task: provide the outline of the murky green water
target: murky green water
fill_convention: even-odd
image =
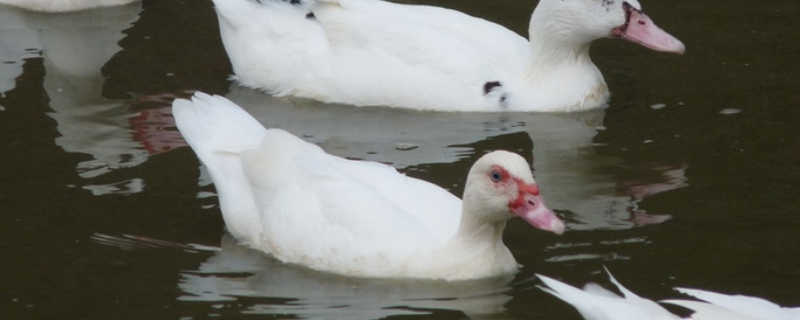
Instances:
[[[506,114],[443,114],[320,105],[314,102],[277,99],[232,85],[227,79],[231,71],[217,33],[215,15],[209,1],[145,0],[144,4],[53,17],[0,7],[0,247],[4,255],[0,270],[0,319],[195,319],[269,314],[276,318],[352,319],[403,316],[414,318],[581,319],[575,311],[535,288],[534,272],[580,284],[590,281],[606,282],[600,271],[607,265],[628,288],[653,299],[678,297],[674,285],[761,296],[784,305],[800,305],[800,209],[797,202],[800,195],[800,64],[800,4],[790,1],[644,1],[645,9],[659,25],[687,43],[685,57],[654,53],[622,41],[601,41],[593,47],[593,58],[603,71],[613,94],[608,111],[566,115]],[[244,106],[266,124],[290,130],[338,155],[386,162],[460,193],[467,168],[482,150],[502,148],[518,151],[532,160],[549,206],[568,220],[571,231],[559,237],[531,229],[519,220],[511,222],[505,241],[525,268],[515,277],[457,284],[433,282],[346,279],[282,265],[263,255],[234,245],[225,235],[215,196],[195,157],[173,129],[168,107],[175,96],[185,97],[196,90],[225,95]],[[522,32],[533,2],[429,1],[484,16]]]

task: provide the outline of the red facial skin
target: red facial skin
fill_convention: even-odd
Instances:
[[[563,222],[550,210],[545,206],[538,187],[535,183],[529,184],[518,178],[510,175],[507,170],[499,166],[495,166],[490,174],[489,179],[495,183],[498,187],[507,188],[516,185],[517,189],[517,195],[509,204],[509,211],[519,216],[535,227],[544,230],[553,232],[557,234],[563,234],[565,227]]]

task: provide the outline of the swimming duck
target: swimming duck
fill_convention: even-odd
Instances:
[[[191,100],[178,99],[173,104],[173,112],[178,129],[206,167],[216,187],[224,220],[229,232],[244,244],[267,253],[284,262],[297,264],[316,270],[350,276],[380,278],[417,278],[455,280],[484,278],[517,272],[519,266],[501,238],[508,219],[518,216],[537,228],[560,234],[564,232],[564,224],[544,203],[527,161],[517,154],[505,151],[494,151],[479,158],[469,171],[462,200],[439,186],[400,174],[390,166],[374,162],[348,160],[328,154],[319,147],[280,129],[267,129],[237,105],[222,97],[196,93]]]
[[[610,37],[624,39],[658,51],[684,53],[685,47],[681,42],[655,25],[636,0],[541,0],[531,15],[528,40],[500,25],[453,10],[434,6],[400,4],[376,0],[215,0],[222,40],[239,84],[281,96],[291,96],[359,106],[388,106],[423,110],[492,112],[511,111],[567,112],[606,107],[609,96],[608,88],[602,75],[589,56],[590,43],[597,39]]]

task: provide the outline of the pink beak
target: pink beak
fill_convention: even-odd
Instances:
[[[654,24],[650,18],[642,12],[628,5],[625,6],[627,20],[625,24],[612,30],[610,36],[624,39],[633,42],[638,43],[652,50],[682,54],[685,52],[685,45],[679,40],[666,32]]]
[[[516,199],[509,205],[509,209],[515,214],[519,216],[535,227],[542,230],[550,231],[561,236],[565,230],[565,225],[551,210],[546,207],[542,198],[539,192],[538,186],[534,184],[526,184],[521,181],[517,181],[519,189],[519,193]]]

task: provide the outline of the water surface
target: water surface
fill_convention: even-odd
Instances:
[[[623,41],[603,40],[593,46],[592,55],[613,91],[608,110],[580,114],[449,114],[325,105],[309,101],[273,98],[228,82],[231,69],[219,39],[211,1],[145,1],[139,4],[67,15],[34,14],[0,6],[0,214],[0,246],[6,257],[0,268],[0,317],[11,319],[65,318],[70,319],[201,319],[220,316],[232,319],[266,313],[276,318],[364,319],[389,318],[581,319],[574,310],[538,290],[532,274],[541,273],[578,285],[591,281],[608,284],[600,270],[606,266],[633,291],[655,299],[679,297],[671,287],[684,286],[764,297],[784,305],[800,306],[800,265],[798,243],[800,181],[798,64],[800,4],[789,1],[644,1],[645,11],[663,28],[687,43],[686,56],[655,53]],[[460,194],[469,165],[484,151],[501,148],[516,151],[532,161],[547,204],[565,218],[571,231],[560,237],[540,232],[514,219],[509,225],[505,241],[524,268],[517,276],[462,283],[350,279],[283,265],[262,254],[236,245],[225,233],[213,187],[196,158],[175,131],[169,111],[171,100],[198,90],[223,95],[242,105],[265,124],[286,129],[340,156],[390,163],[409,175],[424,178]],[[423,1],[455,8],[493,20],[524,34],[533,1]]]

